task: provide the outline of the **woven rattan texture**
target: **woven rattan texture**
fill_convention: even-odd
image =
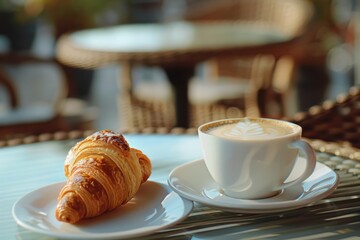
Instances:
[[[311,107],[308,112],[298,113],[294,118],[289,120],[301,125],[303,129],[303,136],[312,139],[321,139],[326,141],[339,142],[349,142],[354,146],[360,148],[360,87],[352,87],[348,93],[341,95],[334,101],[326,101],[320,105]]]
[[[119,101],[119,108],[120,116],[122,119],[123,128],[144,128],[159,127],[174,128],[175,124],[175,114],[173,102],[169,101],[145,101],[135,98],[137,97],[126,95],[128,96],[122,96]],[[243,108],[232,105],[228,105],[227,103],[217,102],[219,103],[205,104],[207,103],[199,104],[190,104],[189,109],[190,112],[189,127],[195,128],[206,122],[219,119],[230,118],[243,117],[244,113]]]

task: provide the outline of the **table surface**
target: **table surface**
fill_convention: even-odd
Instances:
[[[151,52],[174,51],[205,50],[217,48],[223,48],[245,46],[252,46],[277,42],[287,40],[289,37],[282,33],[277,29],[258,25],[235,22],[198,23],[180,22],[173,22],[175,23],[155,24],[133,24],[88,30],[79,31],[70,35],[70,39],[78,46],[85,49],[97,51],[120,52]]]
[[[59,60],[66,64],[73,65],[80,67],[97,67],[101,65],[118,61],[133,61],[147,64],[151,63],[158,64],[164,64],[170,60],[178,64],[182,61],[192,62],[191,61],[199,62],[218,55],[233,53],[254,47],[268,46],[272,44],[283,43],[292,40],[295,36],[290,36],[279,29],[271,26],[266,26],[254,23],[250,23],[235,21],[219,21],[217,22],[200,22],[196,23],[184,22],[178,22],[150,24],[129,24],[95,29],[91,29],[79,31],[63,36],[59,41],[57,47],[57,56]],[[255,53],[261,52],[258,48]],[[185,58],[182,54],[186,54]]]
[[[174,239],[242,239],[246,238],[261,239],[347,239],[360,239],[360,185],[359,172],[356,177],[349,169],[359,168],[359,162],[341,158],[327,153],[317,153],[318,160],[340,170],[336,171],[340,177],[340,183],[338,189],[326,199],[322,200],[300,209],[281,213],[261,214],[251,214],[229,213],[196,204],[194,210],[186,220],[168,229],[164,230],[147,237],[149,239],[169,238]],[[65,180],[63,173],[63,165],[66,154],[76,140],[46,142],[2,148],[0,150],[0,174],[1,178],[0,185],[0,233],[1,239],[50,239],[39,234],[31,232],[17,225],[11,216],[11,209],[16,200],[31,191],[49,184]],[[153,171],[150,180],[166,183],[167,176],[172,169],[180,164],[201,158],[201,154],[197,136],[191,135],[134,135],[130,134],[125,136],[131,146],[141,149],[152,159]]]

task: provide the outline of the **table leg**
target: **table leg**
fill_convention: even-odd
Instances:
[[[169,67],[163,67],[164,70],[172,87],[172,90],[174,94],[175,105],[176,123],[176,127],[182,127],[186,128],[189,127],[189,106],[188,89],[188,85],[190,78],[194,76],[195,68],[194,66],[181,66],[183,67],[175,66]]]

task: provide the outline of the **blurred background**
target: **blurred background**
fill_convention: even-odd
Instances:
[[[116,130],[128,127],[175,127],[170,123],[165,126],[161,123],[150,125],[133,125],[134,116],[128,121],[123,116],[119,95],[122,91],[118,79],[123,69],[121,65],[116,63],[94,69],[81,69],[64,65],[56,59],[56,46],[59,38],[65,34],[81,30],[127,24],[146,23],[160,23],[185,20],[192,21],[201,19],[201,13],[208,9],[216,15],[218,20],[222,18],[236,20],[241,19],[240,11],[235,6],[239,0],[98,0],[0,0],[0,139],[32,134],[79,129],[111,129]],[[358,41],[360,18],[359,2],[355,0],[297,0],[306,2],[312,8],[308,10],[311,19],[305,23],[305,28],[302,33],[304,41],[280,61],[270,56],[261,57],[262,62],[272,69],[271,77],[275,83],[272,87],[260,89],[272,92],[261,95],[258,91],[256,96],[260,108],[267,108],[266,112],[260,111],[261,116],[290,117],[300,111],[306,111],[312,106],[329,99],[335,99],[338,94],[347,92],[351,86],[359,85]],[[166,91],[166,77],[160,68],[141,66],[133,68],[133,81],[140,79],[156,82],[157,91]],[[246,110],[242,111],[234,100],[237,96],[231,99],[215,99],[217,106],[226,106],[224,115],[211,115],[215,118],[220,117],[244,116],[248,115]],[[219,95],[220,90],[200,81],[190,87],[190,94],[198,89],[208,95]],[[231,68],[243,77],[246,73],[245,66],[249,61],[238,56],[237,62]],[[226,72],[233,62],[215,59],[217,73]],[[261,96],[280,96],[284,109],[271,105],[269,99],[261,100]],[[204,79],[207,75],[203,73],[213,66],[214,61],[209,61],[205,64],[199,64],[197,71]],[[219,80],[217,84],[225,95],[238,93],[227,92],[227,81]],[[253,7],[260,6],[262,2],[274,2],[278,5],[287,1],[279,0],[257,0]],[[140,95],[148,92],[150,85],[145,85],[134,92],[140,91]],[[189,125],[195,127],[204,121],[213,119],[205,118]],[[231,6],[224,14],[218,4]],[[266,14],[270,9],[266,8],[256,14]],[[287,83],[280,85],[278,78]],[[257,55],[251,61],[253,67]],[[290,19],[280,19],[281,23]],[[168,110],[162,114],[171,114]],[[194,93],[196,98],[200,93]]]

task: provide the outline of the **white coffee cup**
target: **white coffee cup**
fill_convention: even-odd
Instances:
[[[262,118],[238,118],[220,120],[203,124],[198,129],[198,133],[205,163],[208,170],[213,179],[217,182],[225,195],[235,198],[250,199],[256,199],[270,197],[276,194],[283,189],[302,182],[306,179],[313,173],[316,163],[316,156],[314,151],[310,145],[301,139],[301,135],[302,131],[301,127],[293,123],[279,120]],[[299,150],[304,154],[306,161],[306,166],[304,171],[297,179],[287,182],[286,181],[292,170],[298,157]]]

